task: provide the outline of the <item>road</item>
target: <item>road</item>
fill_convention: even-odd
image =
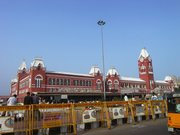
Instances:
[[[138,124],[133,125],[129,124],[127,124],[115,127],[110,130],[103,128],[94,129],[90,130],[83,134],[84,135],[169,135],[167,129],[167,119],[158,119],[154,121],[152,120],[148,121],[144,121]]]

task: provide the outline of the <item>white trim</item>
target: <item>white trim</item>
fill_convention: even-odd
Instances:
[[[110,79],[108,79],[107,83],[111,82],[110,83],[112,84],[112,80]]]
[[[43,80],[43,76],[40,74],[39,74],[37,75],[36,75],[34,79],[36,80],[39,75],[41,77],[41,80]],[[38,79],[39,79],[39,78],[38,77]]]
[[[149,72],[149,74],[153,74],[153,72]]]
[[[146,72],[140,72],[141,75],[146,74]]]
[[[139,78],[126,77],[122,77],[124,76],[120,77],[120,80],[126,81],[137,82],[145,82],[145,81]]]
[[[29,79],[29,75],[19,81],[20,82],[25,81],[23,80]]]
[[[57,74],[66,75],[71,75],[80,76],[91,77],[95,77],[93,75],[85,74],[74,73],[66,72],[57,72],[49,71],[45,73],[53,74]]]
[[[96,82],[97,84],[101,84],[103,82],[99,79],[97,79]],[[98,81],[99,81],[99,82],[98,83]]]
[[[119,81],[116,79],[115,81],[114,79],[114,84],[117,84],[119,85]],[[116,82],[117,82],[118,83],[116,83]]]

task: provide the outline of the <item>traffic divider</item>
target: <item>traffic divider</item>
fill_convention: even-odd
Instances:
[[[86,130],[94,128],[102,127],[106,127],[110,130],[112,126],[119,125],[126,123],[131,123],[135,124],[136,122],[140,122],[143,120],[147,120],[152,119],[154,120],[158,118],[166,117],[167,111],[167,105],[165,100],[160,101],[159,100],[155,101],[122,101],[100,102],[79,103],[59,104],[39,104],[27,106],[0,106],[0,134],[11,133],[16,133],[20,132],[27,135],[38,134],[53,134],[53,132],[59,132],[60,134],[69,133],[77,134]]]

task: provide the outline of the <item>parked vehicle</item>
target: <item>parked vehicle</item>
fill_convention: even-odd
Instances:
[[[168,130],[170,134],[175,134],[179,135],[180,133],[180,93],[173,93],[172,95],[168,97],[167,101],[168,109]]]

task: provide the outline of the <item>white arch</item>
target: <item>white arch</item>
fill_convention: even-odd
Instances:
[[[119,86],[119,82],[116,78],[116,80],[114,80],[114,84],[118,84]]]
[[[35,80],[38,79],[39,79],[43,80],[43,76],[40,74],[39,74],[35,76]],[[38,78],[39,77],[41,78]]]
[[[99,78],[98,80],[97,78],[96,83],[101,84],[102,82]]]

